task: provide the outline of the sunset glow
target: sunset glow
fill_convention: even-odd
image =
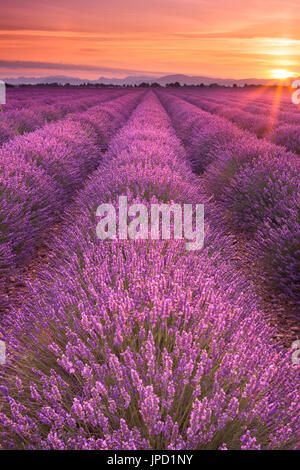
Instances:
[[[286,70],[282,69],[277,69],[279,70],[273,70],[272,73],[272,78],[279,79],[283,79],[283,80],[293,76],[293,73],[290,72]]]
[[[300,74],[299,58],[300,54],[300,3],[292,0],[287,0],[284,5],[278,0],[263,2],[252,0],[242,4],[234,0],[220,0],[217,5],[208,0],[151,0],[147,3],[136,0],[87,0],[83,3],[78,0],[72,0],[45,2],[16,0],[2,4],[0,22],[0,77],[63,75],[93,79],[103,76],[110,77],[124,77],[128,75],[155,75],[179,73],[225,78],[284,78]]]

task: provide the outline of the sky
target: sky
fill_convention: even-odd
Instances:
[[[180,73],[225,78],[273,78],[278,70],[294,76],[300,76],[300,0],[249,0],[245,2],[238,0],[67,0],[15,0],[11,2],[2,2],[0,18],[0,77],[63,75],[92,79],[101,77],[124,77],[130,75],[159,76],[172,73]]]

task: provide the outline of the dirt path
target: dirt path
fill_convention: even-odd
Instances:
[[[11,276],[5,280],[4,287],[4,296],[6,303],[0,310],[0,321],[10,311],[11,307],[20,307],[28,291],[26,284],[27,280],[32,281],[36,278],[38,272],[49,264],[49,258],[51,255],[51,250],[49,245],[56,235],[58,235],[61,230],[62,222],[58,222],[51,227],[48,232],[47,237],[43,238],[40,245],[36,250],[33,260],[27,264],[22,265],[17,268],[13,276]]]

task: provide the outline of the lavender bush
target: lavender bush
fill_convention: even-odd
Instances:
[[[272,330],[264,321],[249,283],[231,264],[232,242],[217,231],[214,221],[215,207],[209,203],[205,248],[200,252],[186,252],[182,241],[102,241],[97,239],[95,229],[95,210],[99,203],[112,201],[121,194],[149,204],[154,197],[201,202],[203,195],[185,160],[184,152],[165,113],[151,91],[135,111],[125,127],[115,137],[103,162],[66,213],[63,234],[54,240],[52,262],[29,287],[29,295],[21,310],[12,312],[5,318],[4,333],[8,348],[8,364],[1,369],[0,441],[3,448],[54,449],[299,449],[299,401],[297,369],[291,363],[290,354],[272,343]],[[133,167],[139,162],[139,170],[132,174]],[[181,180],[181,190],[176,189]]]
[[[0,124],[0,145],[16,136],[26,134],[44,126],[46,123],[56,121],[63,118],[68,114],[85,110],[97,104],[119,96],[123,93],[116,90],[112,90],[113,94],[102,93],[98,93],[95,98],[95,91],[91,94],[87,93],[85,97],[78,98],[76,92],[72,95],[67,95],[66,99],[63,95],[59,94],[57,98],[50,100],[48,96],[52,96],[53,91],[46,90],[44,98],[37,101],[34,100],[35,92],[28,98],[28,102],[26,101],[18,106],[11,103],[8,94],[8,103],[4,107],[5,112],[2,114]],[[67,101],[63,101],[64,97]]]
[[[264,224],[258,228],[255,238],[251,254],[259,257],[266,273],[268,281],[284,298],[291,299],[300,307],[300,300],[300,236],[299,221],[300,217],[299,208],[299,198],[298,203],[293,207],[289,207],[285,208],[286,211],[284,219],[268,217]]]
[[[283,148],[257,138],[249,133],[232,130],[231,124],[218,118],[212,118],[199,109],[198,122],[193,108],[193,129],[186,131],[184,141],[194,171],[206,169],[203,178],[206,189],[213,195],[231,228],[238,232],[253,234],[259,229],[261,240],[254,244],[257,250],[256,256],[264,260],[262,265],[266,279],[270,279],[270,271],[280,264],[280,269],[272,277],[277,288],[281,288],[283,296],[299,301],[299,253],[298,249],[299,217],[294,217],[299,211],[299,162],[294,154],[286,152]],[[186,130],[186,121],[181,126],[182,118],[193,106],[167,93],[160,92],[159,96],[169,113],[177,129]],[[277,231],[279,244],[273,262],[268,263],[272,256],[276,237],[273,233]],[[287,234],[286,245],[283,240],[283,234],[286,229]],[[272,226],[272,236],[267,237]]]
[[[1,199],[0,218],[0,242],[8,245],[19,260],[27,259],[32,253],[34,248],[41,238],[42,234],[54,221],[58,219],[58,215],[69,200],[75,190],[81,186],[87,174],[93,170],[102,158],[101,145],[102,141],[92,126],[97,127],[101,126],[103,134],[111,135],[121,125],[140,99],[140,92],[124,95],[110,102],[111,118],[107,119],[107,110],[97,106],[91,109],[90,124],[80,125],[75,116],[73,121],[69,118],[54,124],[50,124],[42,129],[21,137],[17,137],[3,146],[0,150],[0,195]],[[1,259],[1,265],[7,265],[6,259]],[[85,111],[85,120],[87,115]]]
[[[272,138],[274,143],[285,147],[291,151],[299,155],[300,153],[300,139],[299,124],[297,125],[290,124],[286,124],[279,127],[274,133]]]
[[[300,116],[294,105],[290,110],[285,104],[282,106],[280,94],[272,94],[273,101],[269,102],[267,99],[254,105],[252,99],[250,104],[244,103],[243,95],[236,99],[232,99],[231,93],[228,97],[226,92],[220,91],[217,98],[208,93],[202,93],[198,96],[190,92],[179,92],[178,96],[197,106],[201,109],[210,113],[218,115],[227,119],[235,124],[242,129],[250,132],[261,138],[261,136],[279,145],[283,146],[289,151],[299,153],[299,132]]]

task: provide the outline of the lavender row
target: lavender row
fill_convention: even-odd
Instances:
[[[96,237],[96,209],[99,203],[115,203],[119,195],[127,195],[129,202],[206,202],[197,179],[192,173],[181,145],[166,114],[151,91],[112,142],[103,162],[67,213],[64,232],[53,244],[53,264],[39,274],[21,311],[14,311],[7,317],[4,334],[8,347],[9,363],[3,368],[0,407],[0,441],[3,448],[47,449],[286,449],[299,448],[299,378],[288,354],[272,344],[272,331],[265,324],[247,280],[231,269],[232,241],[220,235],[216,227],[214,207],[206,204],[206,247],[200,252],[187,252],[183,241],[124,240],[102,241]]]
[[[110,89],[94,89],[76,87],[76,88],[36,87],[32,87],[28,88],[6,88],[6,104],[2,106],[2,114],[11,111],[30,109],[47,105],[56,105],[62,102],[71,102],[78,99],[88,99],[92,98],[96,101],[101,98],[104,93],[113,100],[116,94],[120,94],[120,90]]]
[[[237,232],[244,232],[252,241],[249,245],[251,255],[259,258],[262,262],[265,278],[279,294],[294,301],[299,304],[300,265],[299,184],[300,162],[282,148],[257,138],[240,130],[226,120],[210,115],[194,106],[161,91],[159,96],[168,111],[179,134],[186,146],[193,171],[203,174],[207,190],[212,194],[225,215],[229,225]]]
[[[290,123],[299,123],[300,116],[298,107],[292,103],[292,98],[290,93],[288,94],[289,106],[285,103],[282,102],[282,92],[280,89],[271,93],[271,99],[266,99],[262,97],[260,100],[256,100],[254,96],[243,96],[242,94],[234,95],[234,92],[221,92],[212,94],[212,93],[183,92],[182,96],[186,95],[192,98],[192,97],[216,104],[224,105],[241,110],[254,115],[270,115],[275,114],[278,122],[279,121]]]
[[[1,191],[0,222],[0,243],[2,252],[0,270],[1,275],[11,270],[15,263],[23,262],[31,256],[44,231],[57,220],[63,208],[68,202],[76,190],[80,188],[88,174],[95,169],[101,158],[109,139],[118,128],[123,124],[134,108],[140,98],[140,92],[126,94],[107,103],[91,108],[87,111],[73,115],[65,120],[46,125],[41,129],[27,135],[18,137],[7,143],[0,150],[0,185]]]
[[[232,105],[225,99],[223,103],[217,102],[213,103],[207,98],[199,98],[192,95],[180,94],[184,99],[206,111],[218,115],[231,121],[244,130],[250,131],[259,137],[263,137],[278,145],[285,147],[289,151],[300,154],[300,134],[299,130],[300,120],[300,114],[297,112],[280,112],[276,107],[276,102],[260,113],[253,109],[253,112],[246,111],[243,107],[243,105],[239,106],[235,104]]]
[[[242,90],[235,91],[234,89],[219,89],[197,91],[193,90],[178,90],[179,97],[181,94],[208,100],[213,103],[226,104],[236,107],[237,106],[253,114],[257,113],[260,114],[271,114],[271,110],[275,111],[281,121],[285,115],[288,121],[291,115],[295,119],[299,118],[299,107],[292,103],[292,94],[294,90],[286,89],[280,87],[274,89],[262,88],[249,92]]]
[[[77,99],[73,95],[73,99],[60,100],[54,104],[41,104],[39,105],[33,104],[27,108],[19,110],[6,111],[5,113],[0,114],[1,118],[0,123],[0,146],[4,143],[12,139],[16,136],[31,132],[41,127],[50,122],[57,121],[63,118],[68,114],[83,111],[92,106],[121,95],[121,91],[114,91],[114,94],[102,92],[102,94],[92,95]]]

